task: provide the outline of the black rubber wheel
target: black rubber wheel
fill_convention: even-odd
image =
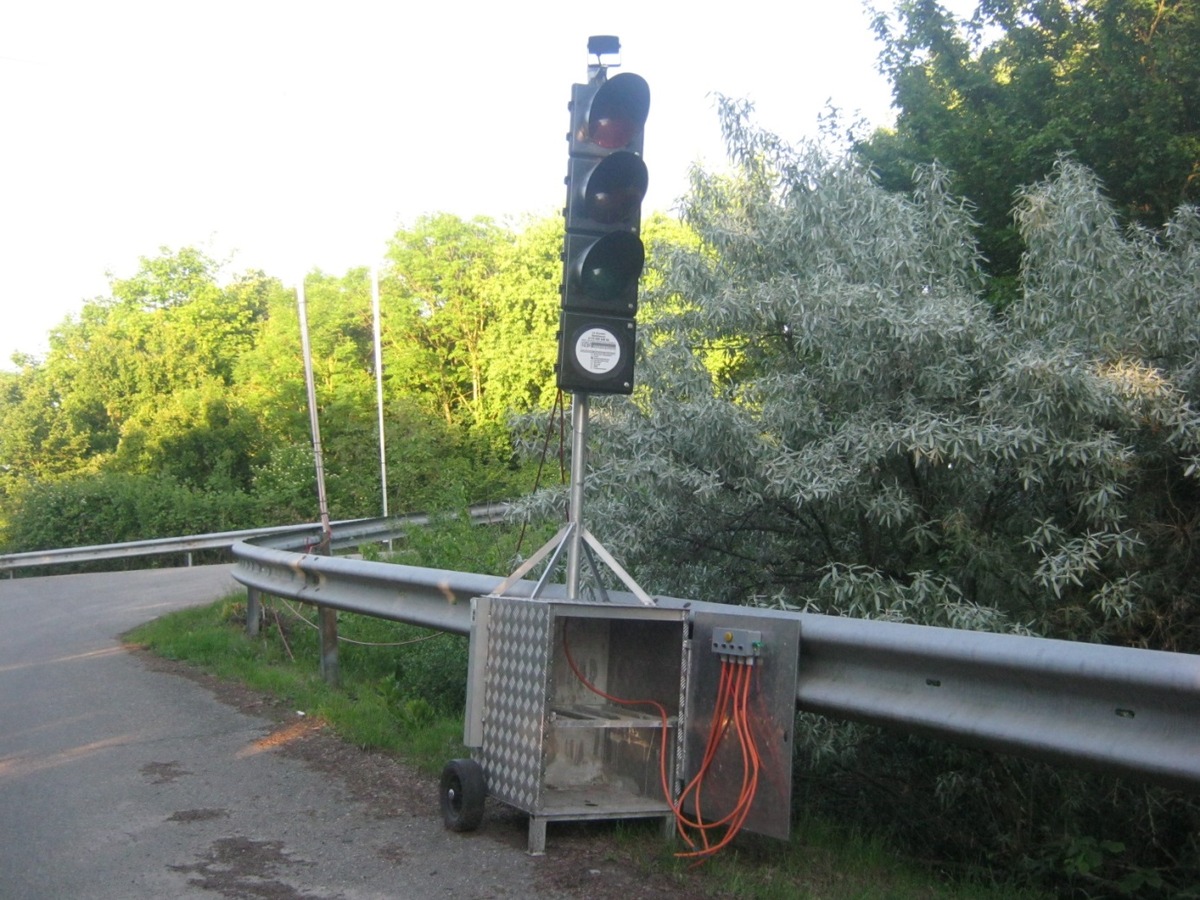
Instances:
[[[458,832],[474,831],[479,826],[482,820],[486,795],[486,786],[481,765],[473,759],[455,759],[447,763],[443,769],[440,781],[440,802],[445,828]]]

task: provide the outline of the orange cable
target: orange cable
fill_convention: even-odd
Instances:
[[[702,839],[706,840],[706,833],[704,829],[721,823],[704,823],[700,815],[700,792],[703,781],[706,776],[718,749],[728,724],[725,712],[731,696],[730,667],[723,661],[721,666],[717,697],[714,708],[704,756],[695,776],[682,792],[676,805],[676,816],[679,833],[690,846],[695,846],[693,842],[683,829],[685,826],[700,830]],[[695,801],[698,820],[692,821],[682,811],[683,802],[694,790],[697,794]]]
[[[752,677],[752,667],[739,662],[735,667],[734,705],[733,716],[743,760],[743,784],[738,800],[733,809],[721,822],[730,821],[730,827],[716,844],[709,845],[706,839],[702,850],[676,855],[683,858],[696,858],[696,866],[728,845],[740,830],[748,817],[756,794],[761,770],[761,761],[749,716],[749,695]]]
[[[585,677],[573,659],[568,639],[567,627],[569,620],[563,619],[563,651],[569,668],[584,687],[606,700],[625,706],[650,705],[658,711],[662,725],[659,763],[661,788],[675,819],[677,831],[692,850],[675,854],[679,858],[695,858],[697,866],[730,844],[748,817],[758,790],[762,761],[753,732],[749,701],[754,665],[722,659],[716,700],[703,760],[695,776],[683,790],[677,801],[672,800],[667,767],[667,736],[669,729],[669,717],[663,704],[655,700],[620,698],[601,690]],[[703,822],[700,801],[703,783],[731,724],[737,737],[742,759],[743,777],[737,801],[725,816],[712,822]],[[683,812],[684,800],[695,792],[696,817],[694,821]],[[716,843],[709,843],[709,832],[728,824],[726,831]],[[698,830],[702,848],[696,851],[696,843],[686,829]]]
[[[736,702],[740,678],[739,670],[723,659],[721,663],[723,685],[728,685],[728,690],[714,708],[713,728],[710,732],[710,745],[706,752],[706,764],[695,780],[696,790],[697,818],[701,820],[698,825],[702,842],[702,849],[676,854],[678,858],[697,858],[698,864],[721,848],[726,842],[724,838],[715,845],[709,843],[708,832],[733,821],[741,805],[745,790],[745,776],[743,776],[743,786],[738,801],[722,819],[704,823],[700,811],[700,796],[703,778],[707,776],[708,765],[728,730],[729,722],[734,722],[736,731],[740,732],[736,725]]]

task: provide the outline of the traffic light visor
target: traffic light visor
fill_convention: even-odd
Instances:
[[[619,152],[604,158],[588,178],[585,188],[585,216],[604,226],[620,223],[638,212],[648,187],[648,173],[644,162],[635,153]]]
[[[630,232],[614,232],[603,237],[589,249],[582,261],[579,277],[584,296],[589,300],[603,304],[618,302],[635,287],[644,265],[644,248],[640,239]]]
[[[605,149],[621,149],[630,145],[643,129],[648,115],[650,96],[648,84],[643,78],[632,73],[621,73],[603,83],[593,99],[589,110],[587,124],[589,141]]]

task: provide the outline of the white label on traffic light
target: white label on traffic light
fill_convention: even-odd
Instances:
[[[613,371],[620,363],[621,351],[619,342],[613,333],[601,327],[591,327],[579,333],[575,342],[575,358],[579,367],[588,374],[595,376],[605,375]]]

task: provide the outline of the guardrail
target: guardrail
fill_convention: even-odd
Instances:
[[[257,538],[279,537],[289,541],[289,546],[317,545],[321,538],[321,524],[301,524],[129,542],[7,554],[0,555],[0,573],[7,572],[11,575],[18,569],[160,555],[187,554],[191,565],[190,553],[201,550],[228,548],[241,541]],[[388,517],[348,520],[334,523],[333,550],[354,547],[364,542],[379,541],[401,536],[408,526],[428,524],[429,516],[422,514],[399,517]],[[501,519],[506,508],[503,503],[472,507],[469,512],[476,524],[493,523]]]
[[[743,607],[736,608],[739,615],[794,618],[800,621],[800,651],[795,703],[798,709],[925,733],[981,747],[1114,770],[1193,789],[1200,787],[1200,656]],[[234,545],[235,578],[250,589],[335,610],[359,613],[464,635],[471,631],[470,599],[495,590],[502,577],[297,553],[304,545],[286,536]],[[730,606],[658,596],[658,605],[702,611],[730,610]],[[536,583],[521,580],[505,592],[511,596],[532,596]],[[541,597],[563,599],[564,586],[544,585]],[[632,595],[610,592],[612,602],[639,605]]]

